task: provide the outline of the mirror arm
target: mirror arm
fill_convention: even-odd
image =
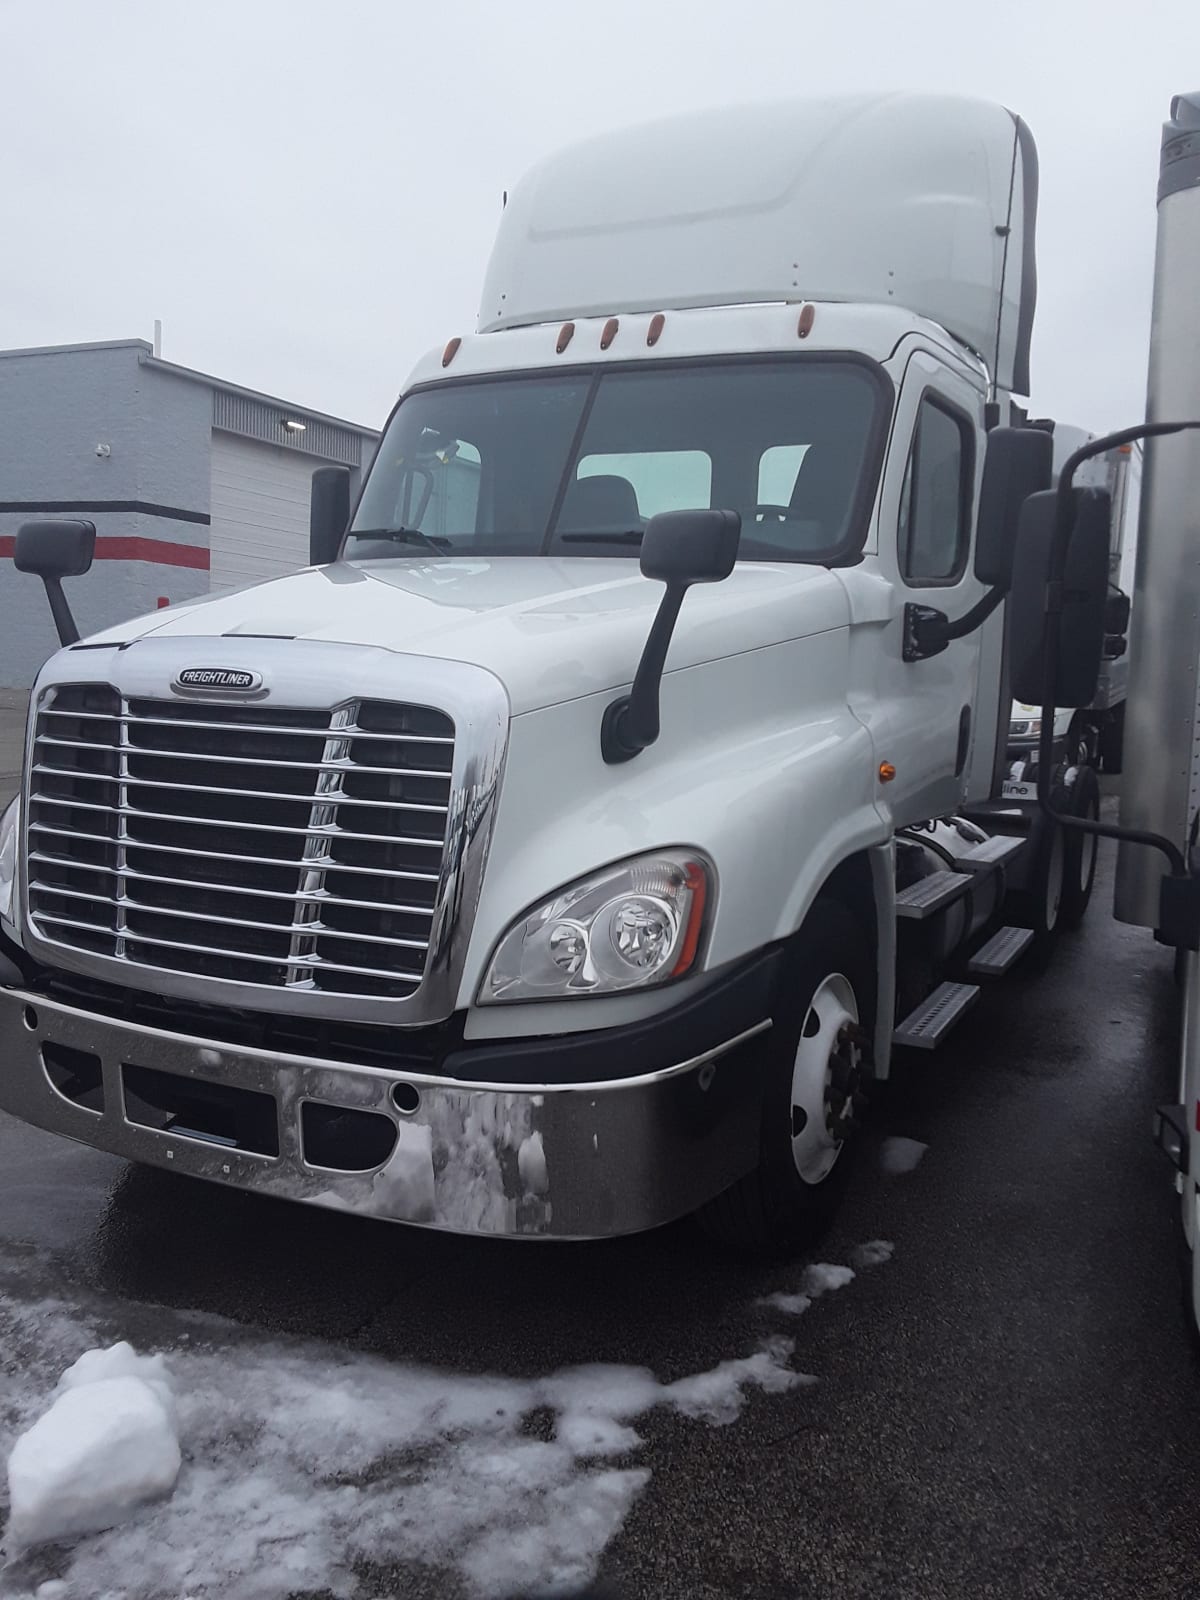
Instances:
[[[922,660],[940,653],[952,642],[968,635],[981,625],[1003,601],[1007,594],[1006,588],[996,587],[991,589],[963,616],[953,622],[938,609],[909,603],[904,608],[904,627],[903,658],[907,663]]]
[[[1053,822],[1076,831],[1147,846],[1159,850],[1167,859],[1174,877],[1188,875],[1183,853],[1171,840],[1149,831],[1129,829],[1072,815],[1055,807],[1051,795],[1057,663],[1064,577],[1074,518],[1072,493],[1075,470],[1087,460],[1123,444],[1200,428],[1200,421],[1142,424],[1095,439],[1072,454],[1063,465],[1058,482],[1054,533],[1050,554],[1045,606],[1048,622],[1045,632],[1042,676],[1043,700],[1038,752],[1037,798],[1040,810]]]
[[[614,701],[605,709],[601,731],[601,753],[606,764],[618,764],[630,760],[658,740],[660,729],[659,692],[668,649],[688,585],[678,583],[667,585],[649,633],[635,676],[630,694]]]
[[[949,622],[945,631],[945,637],[948,642],[965,637],[979,627],[1003,602],[1007,595],[1007,589],[997,586],[987,591],[975,605],[956,621]]]
[[[45,575],[43,581],[53,620],[61,645],[65,647],[77,643],[81,637],[62,587],[61,579],[55,575]]]

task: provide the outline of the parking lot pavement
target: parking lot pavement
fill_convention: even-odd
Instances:
[[[1051,970],[995,986],[937,1057],[909,1062],[878,1108],[850,1198],[819,1258],[851,1265],[864,1241],[889,1240],[895,1253],[802,1309],[803,1267],[747,1267],[720,1258],[685,1224],[642,1238],[584,1246],[492,1245],[311,1211],[127,1166],[0,1120],[0,1433],[37,1412],[62,1367],[88,1344],[121,1336],[172,1352],[191,1456],[175,1500],[119,1532],[15,1570],[33,1582],[64,1573],[90,1599],[123,1561],[129,1600],[192,1596],[452,1596],[523,1591],[541,1573],[576,1582],[594,1568],[616,1596],[961,1599],[966,1596],[1165,1600],[1200,1594],[1200,1384],[1179,1309],[1169,1176],[1149,1141],[1151,1107],[1172,1095],[1175,1001],[1168,952],[1110,919],[1112,857],[1109,848],[1086,931],[1064,939]],[[929,1146],[913,1172],[884,1174],[881,1141],[897,1135]],[[545,1376],[580,1363],[603,1363],[591,1405]],[[503,1378],[482,1410],[474,1374]],[[579,1427],[600,1429],[608,1444],[590,1456]]]

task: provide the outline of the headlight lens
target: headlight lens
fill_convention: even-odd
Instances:
[[[5,810],[0,820],[0,915],[11,924],[13,893],[15,877],[20,817],[20,799],[14,799]]]
[[[1040,735],[1041,727],[1041,718],[1021,719],[1013,720],[1010,724],[1010,737],[1035,737]]]
[[[683,976],[695,964],[711,892],[709,867],[694,854],[665,852],[641,857],[578,881],[527,913],[503,937],[485,976],[478,1001],[482,1004],[510,1001],[547,1000],[613,993],[649,987]]]

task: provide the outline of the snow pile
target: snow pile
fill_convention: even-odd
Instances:
[[[850,1267],[826,1263],[813,1263],[804,1269],[801,1291],[796,1293],[778,1292],[763,1298],[758,1303],[789,1315],[801,1315],[809,1309],[814,1300],[827,1293],[846,1287],[855,1278],[855,1271]]]
[[[805,1269],[803,1284],[804,1291],[815,1299],[826,1293],[848,1286],[855,1276],[854,1270],[847,1266],[817,1263],[809,1266]]]
[[[256,1341],[214,1319],[180,1319],[199,1331],[170,1356],[187,1464],[169,1501],[143,1504],[139,1516],[75,1545],[62,1565],[36,1570],[36,1551],[21,1562],[22,1581],[35,1592],[39,1579],[65,1577],[71,1596],[151,1600],[187,1595],[192,1600],[280,1600],[290,1592],[321,1590],[346,1600],[358,1593],[362,1568],[404,1562],[456,1574],[466,1595],[556,1594],[587,1584],[651,1474],[634,1459],[644,1442],[635,1421],[659,1406],[714,1426],[734,1422],[753,1389],[778,1394],[816,1381],[791,1370],[792,1341],[771,1338],[749,1355],[665,1384],[647,1369],[607,1365],[572,1368],[529,1380],[469,1376],[340,1353],[322,1346]],[[121,1475],[133,1437],[110,1435],[109,1456],[83,1479],[59,1477],[32,1501],[15,1473],[10,1544],[60,1537],[111,1521],[114,1507],[168,1489],[178,1467],[178,1443],[168,1458],[162,1434],[146,1427],[138,1474]],[[127,1384],[142,1385],[163,1417],[169,1399],[156,1391],[167,1379],[160,1361],[144,1362],[120,1345],[116,1351],[93,1351],[70,1370],[48,1418],[72,1396]],[[46,1346],[61,1348],[63,1308],[44,1308]],[[550,1410],[552,1438],[531,1437],[526,1419]],[[106,1489],[103,1513],[87,1495],[100,1483]],[[39,1427],[39,1423],[13,1450],[17,1465]]]
[[[895,1249],[895,1244],[887,1240],[875,1239],[864,1243],[856,1247],[851,1257],[856,1269],[862,1270],[890,1262]]]
[[[173,1393],[163,1357],[139,1357],[128,1343],[120,1343],[107,1350],[90,1350],[62,1375],[52,1406],[14,1445],[7,1466],[11,1510],[5,1538],[10,1551],[107,1529],[127,1519],[143,1504],[172,1491],[181,1466]]]
[[[905,1137],[893,1136],[884,1140],[880,1152],[881,1167],[884,1173],[890,1176],[905,1174],[914,1170],[921,1160],[928,1147],[925,1143]]]

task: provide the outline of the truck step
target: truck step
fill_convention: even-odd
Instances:
[[[1033,939],[1033,930],[1028,928],[1005,926],[993,935],[974,955],[967,966],[970,975],[988,978],[997,977],[1008,971],[1026,950]]]
[[[999,867],[1021,852],[1027,842],[1026,838],[1009,834],[995,834],[959,858],[958,863],[960,870],[975,872],[987,872]]]
[[[931,873],[896,894],[895,907],[897,916],[910,919],[924,920],[965,893],[971,886],[971,874],[947,870]]]
[[[895,1045],[928,1050],[936,1048],[977,999],[980,993],[979,986],[946,981],[935,990],[894,1030],[893,1041]]]

